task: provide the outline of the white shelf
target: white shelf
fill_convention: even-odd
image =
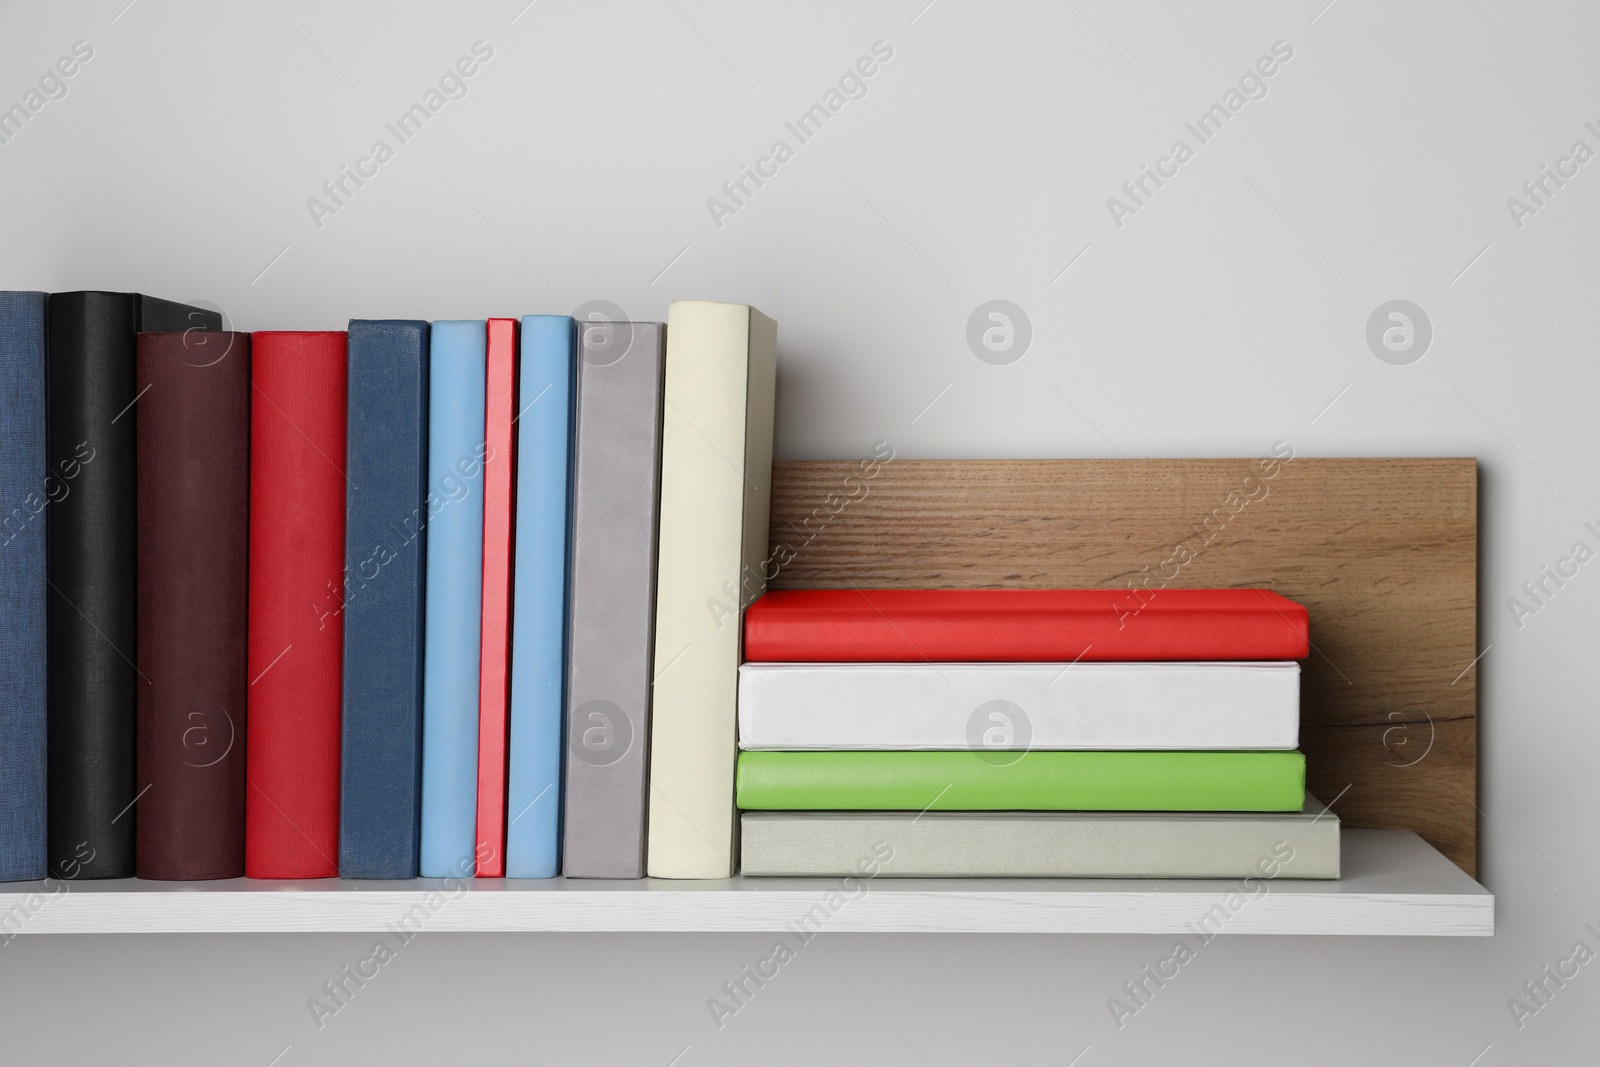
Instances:
[[[1257,934],[1490,936],[1494,928],[1494,897],[1411,831],[1345,830],[1342,841],[1344,878],[1336,881],[1276,880],[1242,904],[1237,880],[873,879],[829,912],[827,894],[842,891],[840,879],[758,878],[721,881],[437,880],[350,883],[342,880],[166,882],[131,880],[0,884],[0,940],[12,934],[91,933],[383,931],[397,926],[420,931],[679,931],[787,931],[794,925],[825,932],[1241,933]]]

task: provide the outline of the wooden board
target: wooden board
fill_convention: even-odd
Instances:
[[[195,882],[92,880],[0,884],[0,946],[17,934],[104,933],[371,931],[392,941],[396,930],[419,931],[767,931],[786,936],[799,923],[816,932],[1190,933],[1316,935],[1490,936],[1494,931],[1495,899],[1412,833],[1357,830],[1343,835],[1343,878],[1336,880],[1264,880],[1251,887],[1234,880],[972,879],[873,879],[737,878],[726,880],[427,879],[387,881],[233,879]]]
[[[1333,806],[1348,827],[1413,829],[1471,875],[1476,869],[1477,472],[1474,459],[1321,459],[1276,457],[1259,460],[792,461],[775,464],[771,530],[773,588],[1114,588],[1207,587],[1269,587],[1309,608],[1313,652],[1303,665],[1302,736],[1311,793]]]

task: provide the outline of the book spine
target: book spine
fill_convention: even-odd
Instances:
[[[337,874],[343,642],[343,617],[340,593],[345,551],[345,465],[347,350],[345,333],[258,332],[251,336],[252,370],[249,595],[249,675],[246,820],[246,875],[256,878],[317,878]]]
[[[898,591],[854,589],[784,591],[764,597],[747,612],[744,651],[751,662],[1048,662],[1274,660],[1303,658],[1308,652],[1307,612],[1301,605],[1262,590],[1176,590],[1154,597],[1146,605],[1122,590]]]
[[[1305,759],[1299,751],[1216,752],[1034,751],[1019,753],[956,751],[878,751],[742,752],[738,758],[737,806],[742,810],[879,811],[1109,810],[1114,811],[1298,811],[1304,804]]]
[[[507,813],[506,874],[511,877],[544,878],[558,874],[565,666],[568,525],[570,497],[570,451],[576,335],[574,321],[564,316],[528,316],[521,322],[516,525],[516,563],[513,622],[517,656],[513,659]]]
[[[47,644],[49,866],[56,877],[125,878],[135,874],[137,672],[135,666],[137,621],[135,493],[136,441],[135,337],[138,321],[135,298],[127,294],[89,292],[50,295],[48,306],[48,463],[65,488],[49,506]]]
[[[649,738],[664,331],[660,324],[612,322],[583,324],[577,387],[567,705],[568,756],[564,811],[564,873],[569,877],[636,878],[644,876],[647,748]]]
[[[726,878],[733,872],[737,675],[743,607],[762,591],[769,503],[777,325],[748,306],[680,301],[669,308],[663,428],[654,696],[649,776],[648,874],[658,878]]]
[[[143,878],[186,880],[238,877],[244,874],[244,829],[251,376],[250,339],[246,334],[212,333],[193,343],[185,333],[142,333],[137,340],[137,370],[141,409],[137,432],[138,598],[138,782],[141,794],[137,834],[137,874]]]
[[[47,802],[46,531],[49,505],[67,484],[46,466],[46,346],[47,294],[36,292],[0,292],[0,881],[36,880],[47,874]]]
[[[346,878],[412,879],[418,872],[422,748],[424,567],[428,514],[426,499],[428,422],[429,324],[421,321],[351,320],[348,355],[346,542],[343,596],[344,634],[340,809],[339,873]]]
[[[1235,750],[1294,749],[1298,743],[1300,668],[1293,660],[1261,663],[895,664],[747,664],[740,668],[739,743],[743,750],[967,750],[984,755],[1033,750]]]
[[[741,818],[741,869],[745,875],[801,877],[888,877],[955,878],[988,877],[1125,878],[1337,879],[1340,874],[1339,825],[1336,817],[1319,818],[1314,811],[1290,813],[1096,813],[850,812],[746,812]]]
[[[434,322],[431,332],[428,461],[428,529],[426,573],[422,812],[419,870],[422,877],[460,877],[474,874],[482,613],[486,364],[486,323],[479,320]]]
[[[505,875],[506,791],[511,655],[511,608],[514,514],[515,426],[517,407],[517,322],[513,319],[489,319],[487,325],[487,358],[485,420],[483,565],[478,747],[476,874],[480,877],[499,877]]]

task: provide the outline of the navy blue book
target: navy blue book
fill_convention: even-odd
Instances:
[[[421,798],[424,639],[425,541],[427,523],[429,324],[421,321],[351,320],[348,335],[348,380],[346,562],[342,595],[344,634],[339,871],[346,878],[407,879],[418,875]]]
[[[35,292],[0,292],[0,510],[0,710],[0,881],[39,880],[47,874],[46,770],[47,705],[46,694],[46,508],[60,481],[46,477],[46,344],[47,294]]]

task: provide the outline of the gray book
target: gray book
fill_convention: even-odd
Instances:
[[[1337,879],[1341,871],[1338,817],[1310,798],[1301,812],[1101,812],[749,812],[742,814],[742,873],[753,876],[1173,878]]]
[[[665,328],[659,323],[583,322],[576,390],[569,616],[567,734],[562,873],[573,878],[638,878],[644,875],[647,758],[650,720]]]

